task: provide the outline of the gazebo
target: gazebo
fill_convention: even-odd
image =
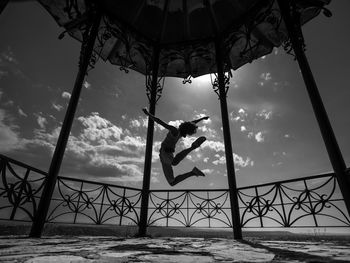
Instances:
[[[130,69],[144,74],[146,78],[146,91],[149,102],[149,113],[156,114],[156,102],[161,98],[163,87],[160,81],[165,77],[182,77],[184,83],[191,82],[191,78],[207,74],[214,74],[213,89],[217,94],[220,102],[224,141],[233,233],[236,240],[242,238],[238,197],[226,99],[231,72],[252,61],[270,53],[274,47],[283,46],[286,51],[294,56],[298,62],[331,163],[348,212],[350,214],[350,182],[346,165],[344,161],[306,57],[304,52],[305,46],[301,27],[322,12],[327,16],[331,16],[330,11],[325,7],[331,0],[195,0],[187,1],[163,0],[122,1],[104,0],[97,1],[69,0],[65,1],[55,0],[38,0],[65,30],[59,37],[64,37],[66,33],[82,42],[78,72],[66,114],[44,186],[39,205],[34,217],[30,237],[40,237],[44,226],[70,132],[85,76],[89,67],[93,66],[98,56],[126,71]],[[147,136],[139,226],[139,236],[145,236],[147,230],[148,210],[150,187],[154,122],[149,118]],[[8,1],[2,1],[0,7],[4,8]]]

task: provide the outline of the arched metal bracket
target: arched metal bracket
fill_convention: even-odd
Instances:
[[[182,83],[184,84],[188,83],[191,84],[192,82],[192,77],[190,74],[189,76],[183,79]]]
[[[212,87],[215,93],[218,95],[218,96],[220,100],[219,83],[218,79],[218,75],[217,73],[214,73],[210,74],[210,75]],[[225,95],[227,98],[227,94],[229,89],[230,79],[232,76],[232,75],[231,71],[227,71],[229,72],[224,72],[224,81],[225,91]]]
[[[162,94],[165,80],[165,77],[163,76],[157,78],[156,95],[156,101],[157,103]],[[146,94],[150,103],[151,103],[152,89],[152,76],[150,75],[145,75],[146,87]]]

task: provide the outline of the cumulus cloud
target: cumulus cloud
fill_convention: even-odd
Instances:
[[[173,121],[169,121],[168,124],[174,126],[175,127],[179,127],[181,123],[185,122],[182,120],[175,120]]]
[[[136,128],[137,130],[141,128],[147,128],[148,126],[148,117],[140,116],[138,118],[134,119],[130,119],[129,122],[129,127],[132,128]],[[161,126],[155,123],[155,129],[160,128],[158,127],[162,127]]]
[[[230,114],[230,119],[235,122],[239,122],[238,121],[242,122],[246,121],[246,119],[248,116],[248,114],[246,110],[242,108],[240,108],[237,112],[236,114],[233,110]]]
[[[11,150],[23,148],[23,144],[18,132],[16,131],[17,127],[11,124],[9,124],[5,123],[6,116],[6,112],[2,109],[0,109],[0,146],[2,151],[5,152],[11,151]]]
[[[261,132],[259,132],[255,134],[255,140],[258,142],[264,142],[264,139],[263,132],[259,131]]]
[[[63,97],[61,98],[68,99],[69,100],[71,96],[72,95],[68,92],[64,91],[61,96]]]
[[[77,163],[85,163],[80,168],[79,174],[83,172],[94,175],[98,178],[115,178],[115,181],[128,181],[132,182],[141,181],[142,177],[144,160],[144,152],[146,143],[144,138],[130,134],[126,134],[122,128],[115,125],[110,121],[100,116],[96,111],[87,116],[81,116],[77,118],[77,122],[81,125],[80,131],[70,135],[66,150],[67,158],[72,164],[70,169],[78,169]],[[51,131],[42,129],[34,131],[35,137],[29,143],[47,148],[53,151],[55,145],[60,131],[59,126]],[[45,128],[45,124],[41,127]]]
[[[83,88],[84,86],[87,90],[88,89],[92,86],[91,85],[88,81],[85,80],[83,84]]]
[[[218,135],[216,130],[212,128],[208,127],[205,125],[198,127],[198,131],[203,132],[206,137],[209,138],[213,139],[217,138]]]
[[[245,159],[241,156],[235,153],[233,153],[233,158],[235,166],[243,168],[249,166],[253,166],[254,164],[254,162],[248,157]],[[217,160],[214,160],[212,163],[215,165],[224,164],[226,163],[226,159],[225,156],[216,155]]]
[[[255,115],[257,116],[264,119],[265,120],[271,119],[272,115],[272,111],[271,111],[264,109],[260,111]]]
[[[48,122],[46,118],[40,115],[37,115],[37,122],[41,129],[45,129],[45,127]]]
[[[208,140],[204,142],[201,147],[203,148],[207,148],[215,152],[223,152],[225,151],[225,147],[223,142],[219,141]]]

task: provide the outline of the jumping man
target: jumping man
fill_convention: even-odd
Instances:
[[[159,155],[165,177],[170,185],[173,186],[186,179],[192,176],[205,176],[205,174],[197,168],[195,167],[189,172],[179,175],[175,177],[174,175],[172,166],[176,166],[192,151],[200,146],[206,139],[204,136],[200,137],[193,142],[190,148],[188,148],[180,152],[174,157],[174,155],[176,144],[180,138],[195,134],[198,127],[196,123],[201,122],[200,121],[209,119],[208,115],[199,119],[188,122],[184,122],[180,124],[179,128],[177,128],[164,122],[160,119],[149,113],[145,107],[142,111],[151,118],[155,122],[162,126],[169,131],[167,135],[161,144],[160,153]]]

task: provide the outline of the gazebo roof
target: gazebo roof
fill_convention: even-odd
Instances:
[[[195,77],[206,74],[216,72],[215,51],[214,44],[216,40],[220,39],[225,57],[225,70],[235,70],[243,65],[271,52],[273,48],[279,46],[288,40],[287,31],[281,18],[279,8],[275,0],[143,0],[106,0],[92,1],[76,0],[72,1],[50,0],[38,0],[55,19],[59,25],[64,27],[69,34],[81,41],[83,37],[84,27],[90,18],[89,11],[95,8],[102,10],[103,16],[94,50],[101,58],[124,68],[129,68],[144,74],[150,74],[151,57],[154,48],[160,48],[160,65],[158,75],[186,78],[190,76]],[[330,0],[295,0],[295,9],[300,15],[300,21],[303,25],[318,15],[325,5],[329,4]]]

